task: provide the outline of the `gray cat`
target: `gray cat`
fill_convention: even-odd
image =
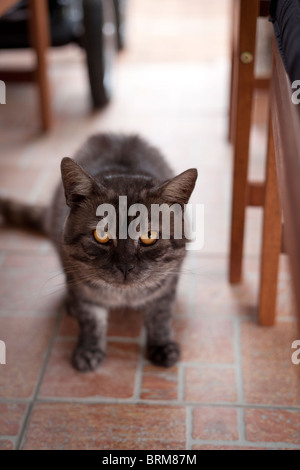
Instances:
[[[104,203],[112,204],[118,213],[119,196],[127,196],[128,206],[135,203],[142,203],[150,210],[151,204],[187,204],[197,179],[197,169],[190,169],[175,177],[159,151],[137,136],[128,136],[109,134],[100,134],[91,137],[75,155],[75,161],[65,157],[61,163],[62,183],[57,188],[51,205],[47,208],[30,206],[0,198],[0,212],[8,223],[18,226],[25,226],[42,231],[51,238],[60,256],[66,276],[67,290],[67,312],[78,320],[80,331],[78,342],[73,354],[72,362],[75,368],[83,372],[95,370],[105,357],[106,341],[107,313],[109,309],[124,306],[140,309],[144,314],[147,337],[147,358],[157,365],[171,367],[180,357],[180,346],[172,339],[171,317],[180,267],[185,255],[186,238],[178,239],[174,237],[174,219],[171,223],[171,239],[160,238],[160,229],[154,234],[150,231],[136,239],[114,239],[106,232],[95,232],[99,219],[96,215],[97,206]]]

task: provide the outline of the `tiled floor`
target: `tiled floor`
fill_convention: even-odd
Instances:
[[[21,198],[30,202],[47,202],[59,176],[59,163],[62,156],[70,155],[89,134],[104,130],[140,133],[161,148],[177,172],[197,165],[199,178],[193,201],[205,203],[205,245],[202,251],[189,257],[183,269],[174,321],[175,334],[182,347],[182,360],[178,365],[167,370],[152,366],[144,358],[144,335],[140,314],[124,311],[112,312],[109,325],[108,357],[97,372],[81,375],[70,366],[70,356],[77,332],[77,325],[63,313],[64,279],[55,254],[48,241],[38,236],[2,227],[0,233],[0,339],[7,343],[7,364],[0,367],[0,449],[22,448],[31,449],[264,449],[272,448],[300,449],[300,410],[299,367],[291,363],[291,344],[297,337],[287,260],[282,257],[278,290],[277,325],[269,329],[257,326],[258,269],[261,226],[261,210],[252,209],[248,211],[244,279],[242,285],[230,286],[227,281],[227,263],[231,188],[232,150],[227,141],[230,14],[230,0],[159,0],[130,0],[128,12],[128,46],[118,60],[118,80],[114,101],[102,112],[89,114],[88,90],[81,52],[71,47],[50,53],[50,68],[55,122],[52,133],[40,135],[35,92],[31,86],[8,85],[7,104],[0,109],[0,175],[1,193]],[[253,132],[251,174],[262,179],[264,167],[265,130],[263,117],[266,113],[265,97],[257,96],[255,113],[256,125]],[[8,54],[1,54],[0,62],[15,61]],[[14,59],[27,61],[31,59],[26,53]]]

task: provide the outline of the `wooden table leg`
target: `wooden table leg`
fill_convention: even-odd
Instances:
[[[49,84],[47,74],[47,50],[50,44],[50,37],[48,8],[46,0],[29,0],[30,18],[29,24],[31,41],[36,53],[36,65],[35,78],[39,88],[42,124],[44,130],[48,130],[51,126],[52,122],[51,104]]]
[[[274,324],[275,320],[279,258],[281,252],[282,238],[282,228],[281,211],[278,190],[278,185],[272,124],[270,117],[268,145],[265,193],[263,234],[261,265],[260,293],[259,310],[259,324],[267,326]]]
[[[248,158],[251,121],[252,102],[254,83],[254,66],[256,34],[256,24],[259,13],[259,0],[252,1],[246,0],[239,0],[239,41],[234,62],[234,72],[235,76],[234,81],[237,85],[237,94],[236,121],[234,141],[234,163],[233,186],[231,226],[230,263],[230,269],[229,278],[231,283],[240,282],[242,270],[243,241],[244,237],[245,214],[247,195]]]

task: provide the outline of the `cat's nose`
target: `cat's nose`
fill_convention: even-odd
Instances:
[[[118,264],[117,267],[123,274],[125,279],[126,279],[126,277],[129,271],[131,271],[134,267],[134,265],[132,264]]]

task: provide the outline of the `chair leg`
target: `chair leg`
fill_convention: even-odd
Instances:
[[[46,61],[47,49],[50,44],[50,37],[48,17],[47,4],[45,0],[29,0],[30,16],[29,24],[31,41],[36,53],[36,67],[35,78],[39,88],[42,124],[43,129],[47,130],[51,127],[52,121],[49,84],[47,74],[47,59]]]
[[[234,143],[236,120],[237,92],[237,88],[235,68],[235,64],[238,59],[236,52],[238,45],[237,46],[238,36],[238,24],[239,20],[238,15],[238,2],[234,0],[232,3],[232,10],[231,33],[231,64],[230,87],[229,112],[229,118],[228,139],[230,143]]]
[[[259,324],[267,326],[274,324],[275,320],[279,259],[281,251],[282,241],[282,228],[281,211],[278,190],[278,185],[272,125],[270,118],[266,174],[265,197],[264,210],[263,237],[261,265],[260,293],[259,310]]]
[[[231,227],[230,258],[229,278],[231,283],[235,283],[241,281],[245,214],[247,193],[248,158],[250,134],[252,102],[254,83],[254,65],[256,30],[256,23],[259,12],[259,0],[249,2],[249,0],[238,0],[239,10],[239,38],[234,70],[235,77],[234,79],[237,84],[237,95],[236,118],[234,145],[234,162],[233,185]]]

